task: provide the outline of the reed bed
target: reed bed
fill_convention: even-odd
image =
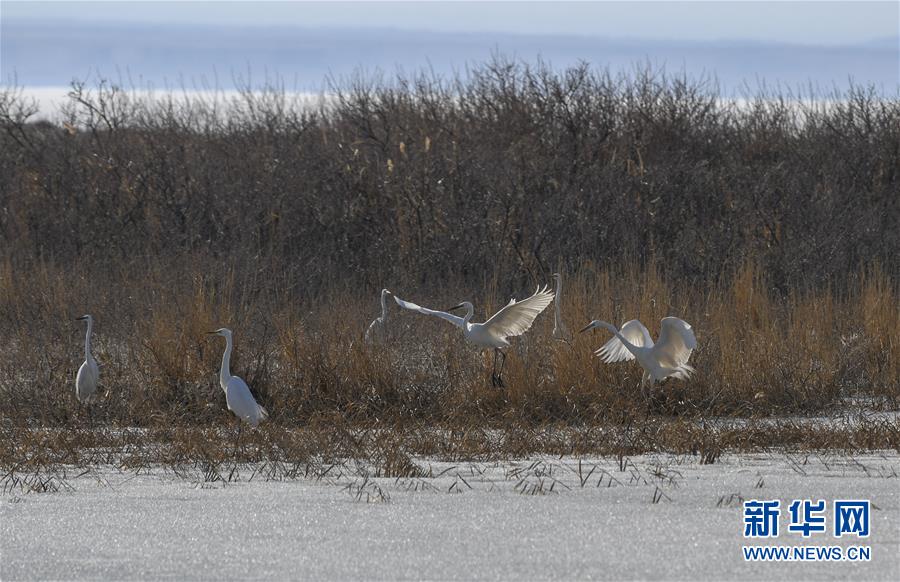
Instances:
[[[217,377],[223,343],[205,332],[226,325],[236,332],[232,370],[247,381],[275,424],[301,426],[316,418],[336,418],[359,423],[432,423],[467,426],[472,422],[541,424],[561,422],[576,425],[613,421],[645,414],[696,418],[818,414],[861,401],[869,408],[896,409],[900,392],[900,296],[894,283],[876,267],[860,273],[854,287],[842,296],[825,290],[776,298],[763,272],[750,263],[728,279],[702,290],[671,281],[654,269],[632,266],[613,270],[589,266],[567,276],[561,301],[562,317],[573,330],[598,317],[617,323],[639,317],[656,336],[661,317],[676,314],[693,324],[699,344],[690,361],[697,371],[689,381],[667,380],[645,401],[638,389],[640,369],[635,363],[604,364],[591,352],[608,339],[607,332],[576,334],[571,344],[552,339],[553,309],[548,309],[509,351],[502,390],[490,386],[490,356],[466,344],[457,327],[389,305],[386,337],[372,345],[363,342],[364,329],[380,312],[377,294],[338,293],[309,298],[292,297],[288,291],[237,278],[179,277],[169,268],[98,282],[99,276],[76,276],[45,264],[28,274],[5,267],[0,273],[3,290],[0,310],[4,315],[0,412],[9,419],[55,427],[83,421],[88,409],[74,398],[73,377],[83,357],[83,325],[73,319],[84,311],[95,315],[94,353],[101,365],[101,397],[90,409],[97,419],[120,426],[215,426],[230,421]],[[509,299],[488,289],[446,289],[430,293],[394,287],[396,295],[437,307],[471,298],[484,318]],[[65,268],[83,274],[92,268],[88,264]]]

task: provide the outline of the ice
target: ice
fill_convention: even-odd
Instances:
[[[66,480],[73,489],[41,494],[8,491],[0,497],[0,577],[4,580],[63,579],[599,579],[897,579],[900,572],[900,454],[890,453],[854,456],[789,454],[726,455],[710,466],[691,456],[647,455],[628,459],[623,472],[617,458],[581,459],[569,458],[539,458],[498,463],[415,461],[434,477],[365,479],[363,471],[341,469],[323,478],[266,480],[267,472],[241,467],[239,481],[206,483],[200,470],[181,477],[161,467],[141,475],[108,467]],[[740,499],[781,499],[783,505],[796,498],[826,499],[830,510],[834,498],[870,499],[874,504],[870,539],[834,538],[829,531],[804,541],[800,534],[787,533],[784,515],[776,544],[871,545],[871,563],[745,563],[740,546],[767,543],[744,540]]]

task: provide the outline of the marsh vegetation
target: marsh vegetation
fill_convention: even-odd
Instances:
[[[655,450],[706,453],[772,447],[899,448],[900,428],[892,419],[812,425],[792,419],[774,429],[759,417],[845,416],[848,410],[897,410],[900,387],[900,102],[859,86],[829,95],[758,92],[740,101],[724,99],[709,81],[681,78],[646,69],[619,76],[584,66],[562,71],[497,59],[449,80],[422,74],[337,80],[317,107],[295,100],[276,83],[229,101],[169,94],[151,101],[109,84],[75,84],[59,123],[31,123],[31,104],[13,87],[0,92],[0,418],[3,466],[134,447],[146,461],[242,454],[281,461],[325,453],[377,458],[394,475],[411,454],[484,457],[547,453],[635,454]],[[598,317],[617,323],[637,317],[653,328],[662,317],[676,314],[692,324],[700,344],[690,360],[697,372],[688,382],[666,381],[646,402],[637,389],[641,370],[633,365],[604,365],[591,354],[608,335],[578,336],[572,344],[552,340],[549,311],[510,350],[502,390],[490,386],[485,359],[441,322],[393,311],[386,340],[372,347],[361,341],[385,286],[404,298],[439,306],[471,299],[482,316],[550,281],[555,270],[567,277],[561,312],[571,329]],[[223,326],[236,330],[232,369],[245,379],[272,418],[236,453],[216,372],[222,347],[204,334]],[[85,432],[86,412],[72,393],[83,330],[72,320],[85,312],[96,318],[94,354],[101,366],[101,398],[92,411],[101,429]],[[722,416],[749,419],[737,429],[714,425]]]

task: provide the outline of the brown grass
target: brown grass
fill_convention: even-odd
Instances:
[[[641,371],[634,362],[606,365],[591,354],[608,336],[603,333],[577,335],[571,345],[551,339],[552,312],[544,313],[509,352],[503,390],[490,386],[490,356],[474,351],[448,323],[391,308],[388,337],[381,345],[365,345],[361,334],[379,311],[377,292],[364,295],[338,287],[332,296],[304,297],[290,291],[277,277],[243,280],[227,270],[222,277],[182,276],[176,268],[157,267],[102,280],[92,277],[87,263],[63,267],[42,261],[28,271],[0,268],[3,347],[0,351],[0,460],[4,486],[40,492],[64,489],[68,468],[107,464],[138,472],[158,464],[211,481],[236,479],[244,461],[272,474],[329,475],[329,468],[356,458],[367,462],[366,476],[417,477],[416,454],[451,459],[517,458],[534,454],[613,455],[621,458],[654,450],[697,455],[702,462],[714,462],[725,452],[783,449],[857,451],[900,447],[897,420],[845,416],[855,411],[896,410],[900,395],[898,290],[895,282],[876,266],[863,272],[840,294],[827,289],[779,296],[753,263],[716,283],[699,288],[668,279],[653,267],[610,269],[588,265],[567,276],[561,309],[570,328],[576,329],[597,316],[618,323],[637,316],[656,335],[660,318],[674,313],[693,323],[700,344],[691,361],[698,371],[690,381],[666,381],[646,403],[637,389]],[[245,378],[272,418],[258,430],[245,430],[236,444],[236,419],[227,409],[216,377],[224,343],[205,332],[221,325],[235,329],[233,372]],[[101,364],[101,399],[91,407],[79,405],[74,396],[73,378],[82,358],[83,326],[72,318],[85,312],[95,315],[94,353]],[[506,301],[496,290],[444,289],[430,293],[397,288],[396,294],[439,308],[470,297],[481,317]],[[805,422],[804,416],[832,417],[832,422]],[[364,484],[354,494],[377,495]]]
[[[831,422],[818,424],[795,420],[772,422],[753,420],[738,424],[697,422],[656,417],[639,419],[623,425],[575,427],[557,424],[538,426],[510,425],[500,430],[473,423],[466,427],[399,425],[366,428],[337,419],[317,419],[302,427],[290,428],[270,422],[255,431],[243,431],[238,439],[234,428],[159,427],[150,429],[116,429],[104,426],[93,430],[15,427],[8,423],[0,423],[0,487],[5,491],[54,492],[66,489],[68,478],[91,472],[101,465],[139,474],[163,467],[179,475],[210,482],[252,478],[259,473],[267,480],[298,478],[332,479],[364,477],[413,478],[427,476],[413,456],[453,462],[512,460],[540,455],[559,456],[607,456],[619,458],[620,471],[625,471],[632,456],[656,452],[693,456],[702,464],[714,463],[725,453],[772,451],[815,454],[827,451],[844,455],[876,450],[900,450],[900,429],[895,421],[863,419],[844,423],[836,416]]]
[[[91,410],[98,423],[119,426],[219,426],[231,420],[216,380],[223,341],[205,336],[207,330],[228,325],[236,332],[232,371],[245,378],[276,424],[290,427],[325,418],[366,425],[425,423],[468,426],[475,421],[489,426],[618,423],[649,414],[699,419],[720,416],[808,415],[856,404],[862,396],[867,407],[896,409],[900,392],[900,299],[895,282],[877,268],[868,269],[842,294],[824,290],[778,296],[753,264],[705,288],[669,280],[650,266],[644,269],[631,266],[615,270],[588,265],[567,277],[561,309],[570,328],[576,329],[597,316],[618,323],[637,317],[656,335],[660,318],[677,314],[693,324],[700,344],[691,361],[698,373],[688,382],[669,380],[645,403],[636,387],[641,375],[636,363],[603,364],[591,352],[609,337],[605,332],[577,335],[572,345],[551,340],[552,314],[549,309],[509,352],[505,373],[506,390],[493,389],[489,380],[490,357],[469,347],[455,328],[442,321],[390,308],[389,337],[382,345],[369,346],[360,341],[367,324],[379,311],[377,296],[339,289],[331,296],[302,297],[281,287],[268,288],[259,280],[237,280],[230,271],[220,277],[179,277],[173,268],[158,267],[102,280],[80,275],[87,263],[63,268],[44,261],[26,272],[6,265],[0,270],[2,333],[7,340],[0,350],[0,414],[10,422],[75,427],[86,421],[88,411],[74,399],[73,378],[82,357],[83,326],[72,319],[86,311],[95,315],[94,353],[101,364],[101,399]],[[394,288],[398,295],[437,307],[471,297],[481,318],[506,300],[495,291],[444,289],[429,293]]]

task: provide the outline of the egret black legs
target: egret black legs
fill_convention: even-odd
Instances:
[[[242,420],[238,417],[238,424],[236,438],[234,448],[236,460],[241,455],[239,455],[242,451],[239,447],[242,430],[242,426],[243,424]]]
[[[642,377],[640,385],[640,389],[645,405],[647,414],[649,415],[652,409],[653,381],[651,375],[645,372]]]
[[[505,363],[506,355],[503,351],[495,347],[492,371],[492,385],[495,387],[504,387],[502,376],[503,367]],[[497,371],[497,365],[498,353],[501,358],[499,371]]]

